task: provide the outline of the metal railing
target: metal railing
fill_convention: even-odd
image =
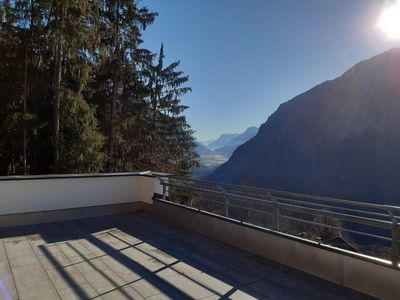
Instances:
[[[400,248],[399,244],[400,234],[400,207],[301,194],[276,190],[213,182],[172,177],[158,177],[163,187],[163,199],[201,210],[227,217],[273,230],[299,236],[325,244],[330,244],[339,237],[341,242],[350,247],[346,250],[356,251],[370,255],[391,260],[393,268],[399,268]]]

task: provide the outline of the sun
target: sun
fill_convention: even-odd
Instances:
[[[388,38],[395,39],[400,39],[400,0],[399,1],[384,9],[379,19],[378,23],[378,27],[385,33]]]

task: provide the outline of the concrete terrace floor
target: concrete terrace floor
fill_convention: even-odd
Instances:
[[[173,226],[164,224],[147,213],[103,217],[20,227],[0,229],[0,299],[172,299],[292,299],[364,299],[365,296],[314,277],[274,263],[240,250]]]

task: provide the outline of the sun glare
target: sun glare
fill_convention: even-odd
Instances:
[[[392,4],[392,6],[386,8],[382,13],[379,20],[378,25],[381,30],[385,33],[388,38],[395,39],[400,39],[400,1],[395,2],[397,3]]]

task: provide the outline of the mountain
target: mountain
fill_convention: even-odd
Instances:
[[[235,147],[235,148],[251,139],[252,138],[257,134],[258,130],[258,128],[253,126],[246,129],[246,131],[240,134],[234,138],[226,144],[225,143],[225,147],[227,146],[231,147]]]
[[[196,149],[197,153],[201,156],[205,155],[209,155],[213,154],[213,151],[207,148],[206,146],[199,142],[197,142],[196,145]]]
[[[389,204],[400,205],[400,48],[395,48],[357,64],[336,79],[325,82],[281,105],[260,128],[256,136],[236,149],[230,159],[207,178],[217,181],[258,186],[297,192]]]
[[[225,156],[229,158],[237,147],[233,146],[225,146],[218,148],[213,151],[213,152],[218,154],[221,155]]]
[[[220,147],[221,148],[214,149],[214,153],[228,157],[230,157],[236,148],[242,144],[246,142],[252,138],[257,134],[258,128],[256,127],[249,127],[246,131],[240,134],[231,140],[227,142],[224,146]]]
[[[209,144],[208,145],[207,147],[212,150],[222,147],[226,145],[235,138],[239,136],[241,134],[236,133],[234,134],[223,134],[218,138],[214,141]]]
[[[216,140],[213,139],[209,139],[211,140],[202,141],[201,144],[202,144],[207,147],[207,146]]]

